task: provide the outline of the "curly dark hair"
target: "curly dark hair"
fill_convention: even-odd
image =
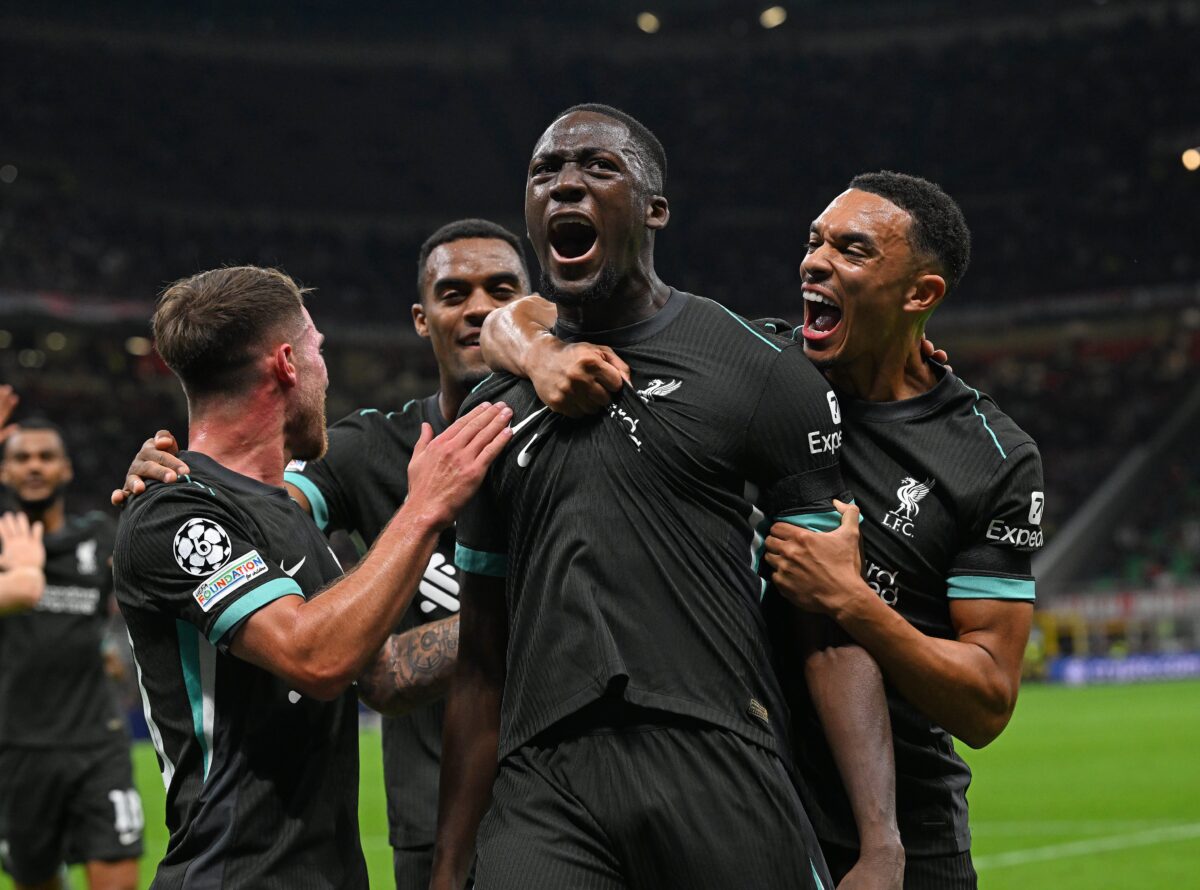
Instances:
[[[959,205],[936,184],[920,177],[889,171],[858,174],[847,187],[879,195],[909,213],[912,219],[910,240],[914,249],[932,259],[947,282],[947,292],[957,287],[969,265],[971,246],[970,232]]]

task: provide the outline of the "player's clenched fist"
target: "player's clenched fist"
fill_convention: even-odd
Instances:
[[[569,417],[580,417],[597,413],[611,402],[613,394],[619,391],[625,381],[629,379],[629,367],[610,347],[585,343],[566,343],[549,335],[538,340],[534,355],[526,364],[533,384],[540,400],[553,411]]]
[[[409,490],[409,503],[419,508],[439,528],[448,527],[479,487],[491,463],[501,452],[513,435],[508,425],[513,411],[503,403],[492,404],[484,402],[456,421],[435,439],[429,424],[422,424],[422,434],[414,449],[408,468]]]

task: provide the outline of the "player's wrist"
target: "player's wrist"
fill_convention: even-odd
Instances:
[[[438,503],[436,498],[418,499],[410,497],[401,508],[400,514],[405,527],[420,536],[440,534],[443,530],[454,524],[455,513],[446,505]]]

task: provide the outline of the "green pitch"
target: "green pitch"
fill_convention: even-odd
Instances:
[[[977,752],[961,748],[978,775],[970,793],[975,854],[983,890],[1086,890],[1195,887],[1200,864],[1200,682],[1075,689],[1029,686],[1023,692],[1012,724],[992,747]],[[373,888],[392,887],[378,734],[362,734],[362,835]],[[147,814],[147,852],[141,884],[147,887],[166,840],[162,819],[163,789],[150,745],[137,746],[136,771]],[[0,876],[0,890],[10,890],[12,884]],[[75,888],[85,887],[80,875],[73,875]]]

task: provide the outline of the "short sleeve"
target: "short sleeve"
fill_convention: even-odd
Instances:
[[[143,506],[118,541],[115,563],[118,593],[131,590],[141,606],[192,624],[223,652],[242,623],[257,610],[284,596],[304,596],[298,583],[267,556],[243,517],[194,483],[168,486]]]
[[[1000,599],[1032,602],[1035,598],[1035,581],[1031,570],[1032,555],[1043,545],[1043,533],[1040,525],[1045,504],[1041,460],[1035,444],[1027,443],[1010,452],[989,484],[970,536],[954,559],[947,581],[947,596],[951,599]]]
[[[841,522],[832,504],[834,498],[849,502],[851,498],[842,478],[838,461],[842,440],[841,412],[835,394],[798,347],[783,348],[772,367],[747,430],[746,452],[748,477],[759,487],[758,503],[765,514],[776,521],[785,521],[816,531],[829,531]]]
[[[313,518],[318,527],[326,533],[338,530],[355,531],[359,525],[355,499],[349,495],[360,487],[355,483],[363,476],[364,463],[370,453],[369,443],[373,424],[384,422],[385,415],[371,408],[347,416],[329,428],[327,453],[318,460],[294,460],[287,466],[284,479],[302,492],[309,502]]]
[[[504,578],[508,573],[508,518],[494,492],[496,468],[494,464],[479,490],[459,516],[456,525],[455,564],[460,570],[480,575]]]

